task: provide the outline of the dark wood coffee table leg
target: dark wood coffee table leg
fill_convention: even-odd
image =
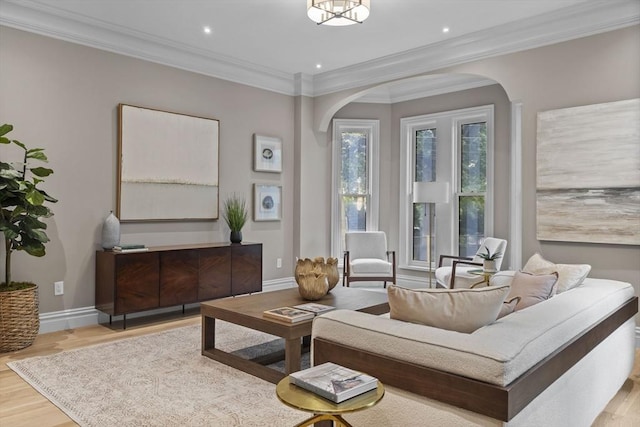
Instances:
[[[285,339],[285,373],[288,374],[301,370],[301,353],[302,347],[300,338],[295,338],[293,339]]]
[[[204,316],[202,316],[202,355],[207,350],[214,349],[215,345],[215,318]]]

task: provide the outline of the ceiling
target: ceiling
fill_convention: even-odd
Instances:
[[[366,84],[392,80],[462,62],[538,46],[640,23],[640,0],[371,0],[371,15],[364,23],[345,27],[319,26],[306,17],[306,0],[0,0],[0,24],[181,68],[287,94],[319,95]],[[399,85],[396,91],[388,89],[370,98],[374,103],[405,96]],[[203,32],[205,25],[211,28],[211,35]]]

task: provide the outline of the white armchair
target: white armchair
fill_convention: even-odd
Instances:
[[[435,271],[435,277],[437,286],[447,288],[468,288],[479,281],[479,276],[470,274],[469,270],[482,268],[483,264],[483,259],[478,254],[489,252],[491,254],[500,253],[500,256],[495,259],[496,269],[500,269],[507,245],[507,240],[488,237],[486,237],[474,257],[463,257],[451,255],[440,255],[438,267]],[[450,266],[445,266],[444,262],[449,259],[453,260]]]
[[[387,246],[386,233],[377,231],[370,232],[348,232],[345,236],[345,242],[343,286],[349,286],[351,282],[362,281],[383,281],[385,289],[388,281],[396,284],[396,268],[395,251],[388,251]]]

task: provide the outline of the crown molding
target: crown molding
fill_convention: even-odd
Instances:
[[[637,0],[599,0],[522,20],[437,43],[320,74],[314,75],[314,97],[340,91],[404,78],[460,64],[557,43],[626,27],[640,23],[640,8]]]
[[[335,92],[404,78],[463,63],[547,45],[622,28],[640,23],[640,8],[637,0],[598,0],[452,39],[313,76],[287,73],[211,52],[197,49],[145,33],[133,31],[80,15],[72,14],[29,0],[0,0],[0,24],[5,26],[173,67],[287,95],[318,96]]]
[[[198,49],[166,39],[159,38],[143,32],[136,32],[84,16],[67,13],[62,10],[27,0],[23,0],[17,3],[13,0],[1,0],[0,5],[0,25],[14,28],[62,40],[177,68],[271,91],[289,95],[294,93],[294,77],[288,73],[271,69],[252,63]]]
[[[435,75],[425,79],[416,78],[409,81],[405,80],[398,83],[391,83],[373,89],[369,92],[359,98],[353,102],[366,103],[375,103],[390,104],[439,95],[448,93],[477,88],[496,84],[495,80],[468,75],[448,74],[446,75]]]

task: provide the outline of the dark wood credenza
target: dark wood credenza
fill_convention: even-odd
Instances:
[[[96,278],[95,282],[96,308],[110,316],[123,315],[126,329],[126,314],[165,307],[177,306],[225,297],[262,291],[262,243],[208,243],[204,244],[150,247],[148,251],[123,253],[108,251],[96,251]]]

